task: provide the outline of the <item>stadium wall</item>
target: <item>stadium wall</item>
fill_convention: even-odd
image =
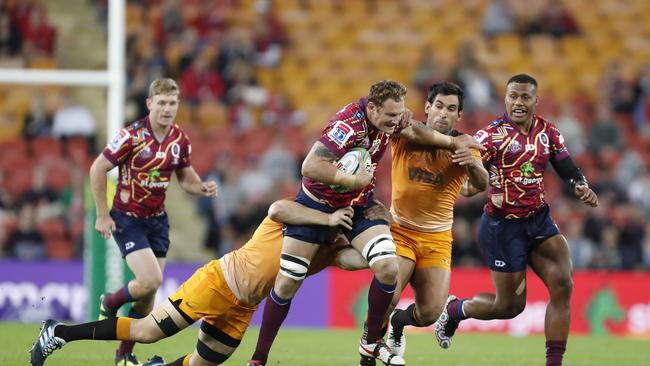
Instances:
[[[83,263],[79,261],[65,262],[32,262],[0,261],[0,321],[38,322],[50,317],[78,322],[86,321],[88,316],[88,295],[83,283]],[[573,314],[571,328],[572,333],[610,334],[625,336],[650,336],[650,273],[638,272],[599,272],[581,271],[574,274]],[[363,321],[366,309],[367,287],[372,274],[368,271],[348,272],[335,269],[330,269],[308,279],[295,298],[285,325],[293,327],[327,328],[351,328],[360,326]],[[461,331],[501,332],[516,335],[538,334],[543,333],[544,313],[548,295],[542,283],[530,272],[528,287],[528,299],[525,311],[513,320],[484,321],[468,320],[461,323]],[[492,286],[489,271],[481,269],[453,269],[451,292],[461,297],[491,290]],[[170,263],[165,270],[165,279],[157,296],[157,302],[162,301],[201,265]],[[413,301],[413,294],[408,288],[403,295],[400,307],[404,307]],[[258,325],[262,314],[258,311],[253,320],[253,325]]]

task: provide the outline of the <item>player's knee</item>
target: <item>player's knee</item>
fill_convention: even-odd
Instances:
[[[391,236],[388,234],[380,234],[369,241],[363,248],[362,253],[378,280],[383,283],[396,283],[398,268],[396,252],[396,247]]]
[[[155,294],[158,288],[161,286],[162,282],[162,275],[158,275],[154,274],[154,275],[149,276],[142,281],[143,292],[150,295],[151,294]]]
[[[295,293],[296,293],[302,282],[282,275],[283,276],[279,276],[275,283],[273,290],[280,298],[284,299],[288,299],[292,298]]]
[[[149,322],[145,318],[141,319],[133,319],[131,326],[131,336],[133,340],[139,343],[153,343],[165,337],[161,331],[150,326],[150,322]]]
[[[421,326],[428,326],[434,323],[439,317],[442,312],[445,302],[446,301],[440,301],[442,302],[431,304],[433,305],[429,306],[418,308],[418,318]]]
[[[375,262],[371,267],[375,276],[379,282],[386,284],[392,284],[396,282],[398,277],[398,264],[396,258],[386,258]]]
[[[567,300],[570,299],[573,289],[573,281],[571,275],[562,275],[564,276],[559,276],[551,282],[551,287],[549,290],[553,297]]]
[[[518,301],[520,300],[503,303],[496,302],[495,306],[496,314],[496,318],[503,319],[511,319],[515,317],[521,313],[525,308],[526,304],[525,299],[522,301]]]
[[[280,262],[280,273],[285,277],[295,282],[299,282],[303,280],[306,276],[309,269],[310,264],[310,260],[306,258],[284,252],[282,252]]]

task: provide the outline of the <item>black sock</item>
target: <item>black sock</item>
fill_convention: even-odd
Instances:
[[[101,340],[117,340],[116,331],[118,318],[110,318],[104,320],[80,324],[78,325],[68,325],[60,324],[55,327],[54,332],[54,336],[61,338],[67,342],[85,339],[92,340],[90,339]]]
[[[421,327],[414,315],[415,313],[415,303],[409,305],[406,309],[399,311],[393,316],[391,322],[394,327],[403,327],[407,325],[412,325],[417,327]]]

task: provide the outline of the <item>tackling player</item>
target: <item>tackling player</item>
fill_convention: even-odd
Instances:
[[[203,317],[195,351],[174,361],[166,366],[202,366],[217,365],[225,362],[238,346],[258,305],[268,294],[273,285],[280,264],[279,260],[282,243],[282,221],[296,224],[323,225],[331,228],[330,242],[337,241],[336,245],[320,246],[317,257],[310,268],[309,274],[317,273],[330,264],[348,270],[367,268],[367,263],[358,252],[347,246],[338,228],[351,229],[353,210],[349,207],[337,210],[330,214],[308,208],[291,201],[277,201],[269,209],[269,215],[259,226],[249,241],[241,248],[225,255],[217,260],[213,260],[197,270],[168,300],[160,304],[146,318],[118,317],[76,325],[64,325],[55,320],[47,320],[31,350],[31,365],[41,366],[52,352],[69,342],[77,340],[118,340],[145,343],[151,343],[173,335]],[[165,362],[155,356],[145,365],[160,366]]]
[[[382,219],[367,219],[363,211],[375,205],[372,199],[375,183],[374,173],[360,168],[354,176],[340,171],[332,164],[353,147],[362,147],[368,151],[374,167],[383,156],[392,134],[399,132],[413,140],[432,145],[450,148],[470,145],[480,147],[471,137],[450,137],[416,124],[402,128],[401,124],[411,116],[405,112],[404,102],[406,88],[395,81],[385,80],[372,84],[368,96],[346,106],[336,113],[325,127],[320,138],[314,145],[302,165],[303,185],[295,200],[303,205],[325,212],[332,212],[341,207],[352,205],[354,212],[352,229],[344,232],[352,246],[366,258],[374,275],[368,294],[368,312],[365,331],[359,343],[358,351],[362,356],[380,360],[388,365],[405,365],[404,359],[387,347],[382,338],[382,324],[396,287],[398,270],[395,245],[387,222]],[[266,364],[271,346],[281,325],[289,311],[291,301],[301,284],[319,247],[328,243],[323,239],[327,232],[323,226],[287,225],[282,252],[280,270],[266,306],[256,349],[248,365],[253,366]],[[332,189],[332,184],[350,188],[349,193],[338,193]]]
[[[536,80],[529,75],[519,74],[508,80],[505,98],[506,113],[486,127],[476,133],[475,138],[486,147],[482,157],[483,163],[490,175],[490,182],[479,234],[479,242],[490,268],[496,294],[482,293],[470,299],[459,299],[451,295],[435,326],[440,347],[447,348],[451,345],[451,339],[461,320],[471,317],[484,320],[513,318],[523,311],[526,303],[526,269],[528,264],[549,290],[550,301],[546,309],[545,325],[546,347],[546,366],[561,366],[569,331],[570,319],[570,303],[573,284],[572,279],[572,267],[568,245],[551,217],[544,193],[543,175],[549,161],[559,176],[571,186],[576,196],[586,204],[593,207],[598,205],[597,195],[588,187],[587,181],[570,156],[564,144],[564,139],[555,125],[535,113],[538,97],[538,85]]]
[[[466,148],[452,151],[414,143],[398,134],[391,139],[392,171],[391,233],[396,243],[399,267],[398,287],[394,295],[391,307],[397,306],[403,288],[410,282],[416,301],[403,310],[397,309],[389,317],[387,344],[400,356],[404,355],[406,345],[403,330],[406,325],[425,327],[433,324],[440,314],[448,295],[451,272],[452,232],[454,205],[459,193],[467,197],[486,189],[488,182],[488,172],[483,168],[478,150]],[[453,128],[462,116],[464,93],[460,87],[453,83],[443,82],[432,85],[429,89],[424,109],[427,116],[426,127],[447,135],[456,136],[461,134]],[[362,365],[375,364],[368,359],[362,359]]]
[[[112,234],[122,255],[135,277],[116,292],[102,295],[100,299],[100,319],[115,317],[119,308],[127,302],[133,302],[129,316],[135,319],[151,312],[156,292],[162,281],[162,275],[169,246],[169,225],[164,203],[167,188],[170,183],[172,173],[176,173],[179,183],[184,190],[190,193],[210,197],[216,196],[217,187],[215,182],[202,182],[190,163],[191,146],[186,134],[174,121],[179,103],[179,87],[173,79],[157,79],[151,83],[147,100],[149,115],[119,131],[93,163],[90,170],[90,180],[97,213],[95,229],[107,240]],[[132,366],[140,365],[132,351],[135,342],[121,342],[114,359],[116,365]],[[119,166],[119,177],[111,211],[107,207],[106,186],[107,182],[106,173]]]

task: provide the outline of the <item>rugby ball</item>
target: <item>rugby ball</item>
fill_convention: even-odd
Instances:
[[[346,152],[342,157],[333,163],[339,171],[354,175],[358,170],[360,166],[364,166],[369,172],[372,167],[372,163],[370,155],[367,150],[361,147],[355,147]],[[331,188],[338,193],[346,193],[351,191],[351,188],[340,185],[332,185]]]

